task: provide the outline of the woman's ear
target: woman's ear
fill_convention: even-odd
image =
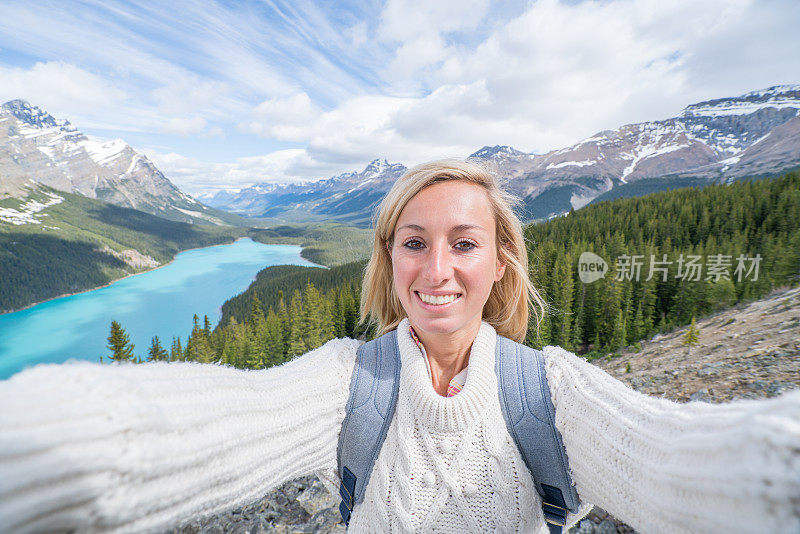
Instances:
[[[506,268],[505,264],[500,263],[499,259],[497,262],[497,267],[495,281],[500,281],[502,278],[504,274]]]

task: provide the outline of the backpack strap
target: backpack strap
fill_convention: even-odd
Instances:
[[[496,349],[496,370],[501,409],[509,431],[519,451],[533,478],[537,492],[541,496],[544,516],[551,534],[560,534],[566,522],[567,511],[577,512],[580,501],[569,474],[567,458],[561,436],[554,424],[555,412],[547,382],[542,352],[498,335]]]
[[[339,507],[344,523],[348,524],[354,505],[363,502],[366,487],[373,467],[384,441],[393,416],[398,396],[400,376],[400,359],[396,330],[394,330],[359,347],[350,385],[350,391],[337,448],[337,458],[342,501]]]

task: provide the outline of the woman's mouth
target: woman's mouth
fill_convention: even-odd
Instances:
[[[416,291],[415,292],[421,303],[428,307],[437,309],[446,307],[450,304],[461,298],[462,294],[460,293],[455,293],[443,295],[431,295]]]

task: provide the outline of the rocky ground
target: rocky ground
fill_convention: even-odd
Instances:
[[[724,402],[742,398],[773,397],[792,389],[800,389],[800,288],[777,290],[764,299],[716,313],[696,322],[700,335],[698,344],[689,351],[683,343],[686,327],[654,337],[642,343],[640,351],[628,350],[615,357],[597,360],[592,362],[640,392],[681,402],[695,401]],[[314,476],[288,482],[252,505],[224,514],[201,520],[173,530],[168,534],[227,533],[241,534],[284,533],[322,533],[345,532],[337,509],[339,500],[330,494]],[[587,517],[570,530],[570,534],[601,534],[630,533],[634,530],[596,506]]]
[[[640,352],[626,351],[616,358],[596,360],[596,364],[620,380],[641,392],[678,401],[701,400],[712,402],[724,402],[740,398],[774,397],[785,391],[800,388],[800,288],[775,290],[768,298],[737,306],[709,316],[696,323],[700,333],[698,344],[690,350],[682,343],[687,327],[665,334],[657,335],[642,344]]]

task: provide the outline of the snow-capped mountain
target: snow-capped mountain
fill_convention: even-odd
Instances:
[[[373,209],[394,183],[407,170],[404,165],[397,163],[390,163],[384,159],[376,159],[359,172],[349,172],[311,183],[281,185],[265,183],[257,184],[242,190],[232,197],[229,193],[221,192],[206,201],[208,205],[251,216],[280,217],[289,220],[309,220],[334,219],[349,223],[367,224]]]
[[[30,189],[38,184],[131,208],[174,220],[219,222],[218,218],[210,214],[207,207],[179,190],[162,174],[148,158],[137,152],[121,139],[105,140],[85,135],[66,120],[58,120],[45,111],[22,100],[11,100],[0,107],[0,196],[25,197]]]
[[[679,116],[664,120],[625,125],[615,130],[602,131],[572,146],[540,155],[512,152],[506,147],[484,148],[472,155],[472,159],[483,161],[497,174],[509,178],[508,187],[524,198],[529,218],[544,218],[582,207],[599,196],[613,189],[616,196],[628,196],[680,185],[702,185],[733,180],[746,176],[773,175],[800,165],[800,85],[784,85],[753,92],[737,97],[711,100],[687,106]]]
[[[584,206],[592,201],[619,196],[634,196],[672,187],[728,182],[744,177],[774,175],[800,165],[800,85],[781,85],[735,97],[711,100],[689,105],[678,116],[664,120],[625,125],[613,130],[602,131],[571,146],[543,154],[529,154],[507,146],[483,147],[468,158],[480,162],[503,181],[506,187],[524,199],[523,216],[528,219],[549,218]],[[384,160],[375,160],[360,173],[351,172],[316,182],[297,185],[258,184],[233,195],[218,195],[208,204],[250,215],[286,215],[292,213],[301,218],[336,218],[366,224],[373,209],[391,185],[406,169],[402,164],[389,164]]]

